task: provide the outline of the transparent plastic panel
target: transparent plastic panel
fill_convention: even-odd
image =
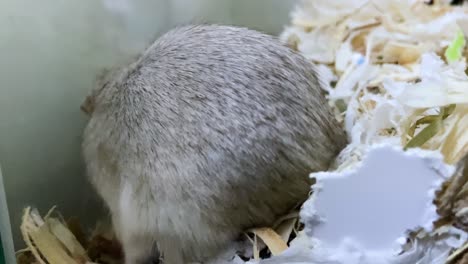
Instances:
[[[1,169],[0,170],[0,264],[13,263],[15,262],[13,244],[10,222],[8,211],[8,207],[6,201],[6,197],[4,189],[3,179]]]

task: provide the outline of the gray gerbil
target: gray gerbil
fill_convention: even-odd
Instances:
[[[126,264],[146,263],[156,242],[162,252],[166,263],[175,264],[204,261],[216,254],[246,229],[257,226],[267,226],[307,197],[310,190],[309,173],[326,169],[347,142],[345,133],[335,119],[327,103],[313,65],[272,36],[244,28],[214,25],[192,25],[179,27],[166,33],[155,42],[134,62],[127,66],[109,73],[91,93],[82,108],[90,112],[90,119],[84,132],[83,153],[91,181],[110,209],[116,230],[124,248]]]

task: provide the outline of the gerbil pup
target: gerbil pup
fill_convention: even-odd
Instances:
[[[167,264],[176,264],[204,261],[215,255],[247,228],[271,225],[279,215],[283,214],[307,197],[310,187],[309,173],[326,169],[347,142],[344,131],[334,118],[325,98],[313,65],[273,37],[248,29],[229,26],[207,25],[193,25],[176,28],[163,35],[133,63],[107,75],[88,97],[84,109],[89,109],[90,119],[84,132],[83,151],[88,173],[93,184],[109,208],[113,218],[114,226],[123,245],[127,264],[146,264],[156,242],[162,252]]]

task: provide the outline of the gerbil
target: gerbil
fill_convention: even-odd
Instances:
[[[84,132],[83,151],[88,173],[93,184],[110,209],[116,230],[124,248],[126,264],[147,263],[156,242],[168,264],[202,262],[215,255],[247,228],[272,225],[275,219],[306,199],[310,188],[309,174],[314,171],[325,170],[347,142],[344,131],[337,122],[328,106],[312,64],[271,36],[244,28],[213,25],[193,25],[176,28],[163,35],[144,52],[134,63],[108,74],[90,94],[83,109],[90,111],[90,119]]]

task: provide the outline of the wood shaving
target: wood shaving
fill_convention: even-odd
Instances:
[[[76,219],[69,221],[74,224],[70,226],[58,217],[52,217],[52,213],[56,213],[53,208],[47,213],[45,217],[42,217],[37,210],[27,207],[24,212],[21,227],[21,231],[27,248],[17,252],[17,262],[20,264],[31,264],[35,263],[42,264],[90,264],[94,263],[107,264],[123,264],[123,256],[120,244],[113,238],[107,238],[103,235],[95,234],[88,240],[84,237],[84,233]],[[77,237],[80,237],[81,243]]]

